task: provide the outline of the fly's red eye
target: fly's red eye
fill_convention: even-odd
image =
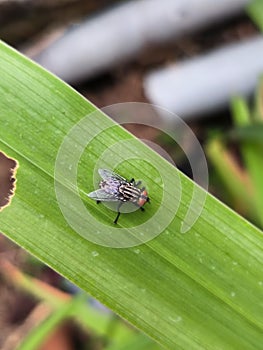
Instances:
[[[141,207],[148,201],[148,194],[146,190],[145,190],[142,192],[137,204]]]
[[[146,190],[145,189],[142,193],[142,196],[147,197],[148,197],[148,194]]]
[[[148,200],[144,198],[146,197],[140,197],[137,203],[141,208],[146,202]]]

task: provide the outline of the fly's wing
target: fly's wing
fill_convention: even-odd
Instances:
[[[109,179],[110,178],[116,179],[120,181],[124,181],[127,182],[127,180],[118,174],[110,170],[106,169],[98,169],[98,172],[102,179],[105,180]]]
[[[106,192],[102,189],[98,189],[98,190],[92,192],[88,194],[88,198],[89,197],[92,199],[100,201],[118,201],[118,198],[112,194]]]

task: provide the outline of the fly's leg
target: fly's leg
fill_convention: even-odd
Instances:
[[[139,186],[142,182],[141,181],[135,182],[135,179],[133,178],[128,182],[131,184],[135,186]]]
[[[118,218],[119,220],[120,212],[118,212],[117,216],[114,221],[114,224],[117,224]]]
[[[123,202],[121,202],[118,204],[117,211],[118,209],[118,213],[114,221],[114,224],[117,224],[119,217],[121,213],[120,212],[120,207],[122,206]]]
[[[135,182],[135,180],[136,179],[132,178],[129,183],[135,186],[136,187],[137,187],[143,182],[141,181]]]
[[[121,214],[119,210],[120,210],[120,208],[123,203],[121,201],[118,205],[118,209],[117,207],[118,213],[114,221],[114,224],[117,224],[120,214]],[[97,200],[97,202],[96,200],[97,204],[101,203],[101,201]]]

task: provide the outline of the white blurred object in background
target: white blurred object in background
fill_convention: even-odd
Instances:
[[[233,95],[247,96],[252,93],[256,86],[258,78],[263,71],[263,36],[257,37],[237,44],[233,44],[214,51],[208,54],[169,66],[152,72],[146,76],[144,82],[145,94],[152,103],[163,107],[183,118],[199,116],[203,115],[215,110],[221,109],[229,105],[230,100]]]
[[[181,35],[224,20],[235,15],[242,13],[250,0],[222,0],[218,1],[206,0],[139,0],[122,3],[105,12],[91,18],[68,31],[59,39],[39,54],[32,58],[40,64],[57,75],[64,80],[71,83],[79,82],[106,71],[122,62],[132,59],[140,50],[149,45],[174,40]]]

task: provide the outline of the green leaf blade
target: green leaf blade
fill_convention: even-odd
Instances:
[[[6,235],[67,278],[85,290],[164,346],[170,349],[258,349],[262,343],[263,313],[261,277],[263,252],[263,237],[261,232],[208,194],[203,212],[191,230],[185,234],[180,234],[180,228],[191,198],[192,182],[179,173],[182,186],[182,199],[176,215],[168,227],[157,238],[138,247],[117,249],[99,246],[83,238],[70,227],[62,215],[56,199],[54,188],[54,173],[56,156],[63,138],[75,124],[95,108],[64,84],[1,43],[0,48],[0,66],[5,75],[4,81],[0,80],[0,91],[3,97],[0,103],[0,121],[5,127],[0,129],[0,148],[7,154],[18,160],[20,165],[17,175],[17,189],[11,205],[1,213],[0,228]],[[87,160],[92,170],[101,150],[108,147],[116,140],[125,140],[134,138],[101,113],[97,119],[90,119],[90,136],[106,126],[113,126],[100,143],[95,137],[93,147],[87,156],[83,156],[78,179],[81,190],[85,193],[93,186],[92,174],[84,170]],[[138,177],[146,178],[150,188],[155,189],[150,193],[153,209],[147,208],[146,215],[152,215],[162,194],[162,187],[151,178],[151,164],[164,169],[168,177],[178,176],[178,171],[140,142],[135,140],[131,150],[148,157],[150,164],[137,164]],[[112,213],[86,199],[85,204],[95,217],[111,224]],[[138,212],[124,216],[121,225],[136,224],[143,213]],[[127,162],[121,167],[128,175],[131,171],[131,164]],[[173,209],[173,203],[167,202],[164,207],[168,215]],[[90,234],[100,227],[99,223],[90,227]],[[14,89],[14,76],[17,76],[18,83]],[[69,188],[65,178],[64,185]],[[12,65],[12,74],[8,73]],[[154,229],[154,223],[148,229]]]

